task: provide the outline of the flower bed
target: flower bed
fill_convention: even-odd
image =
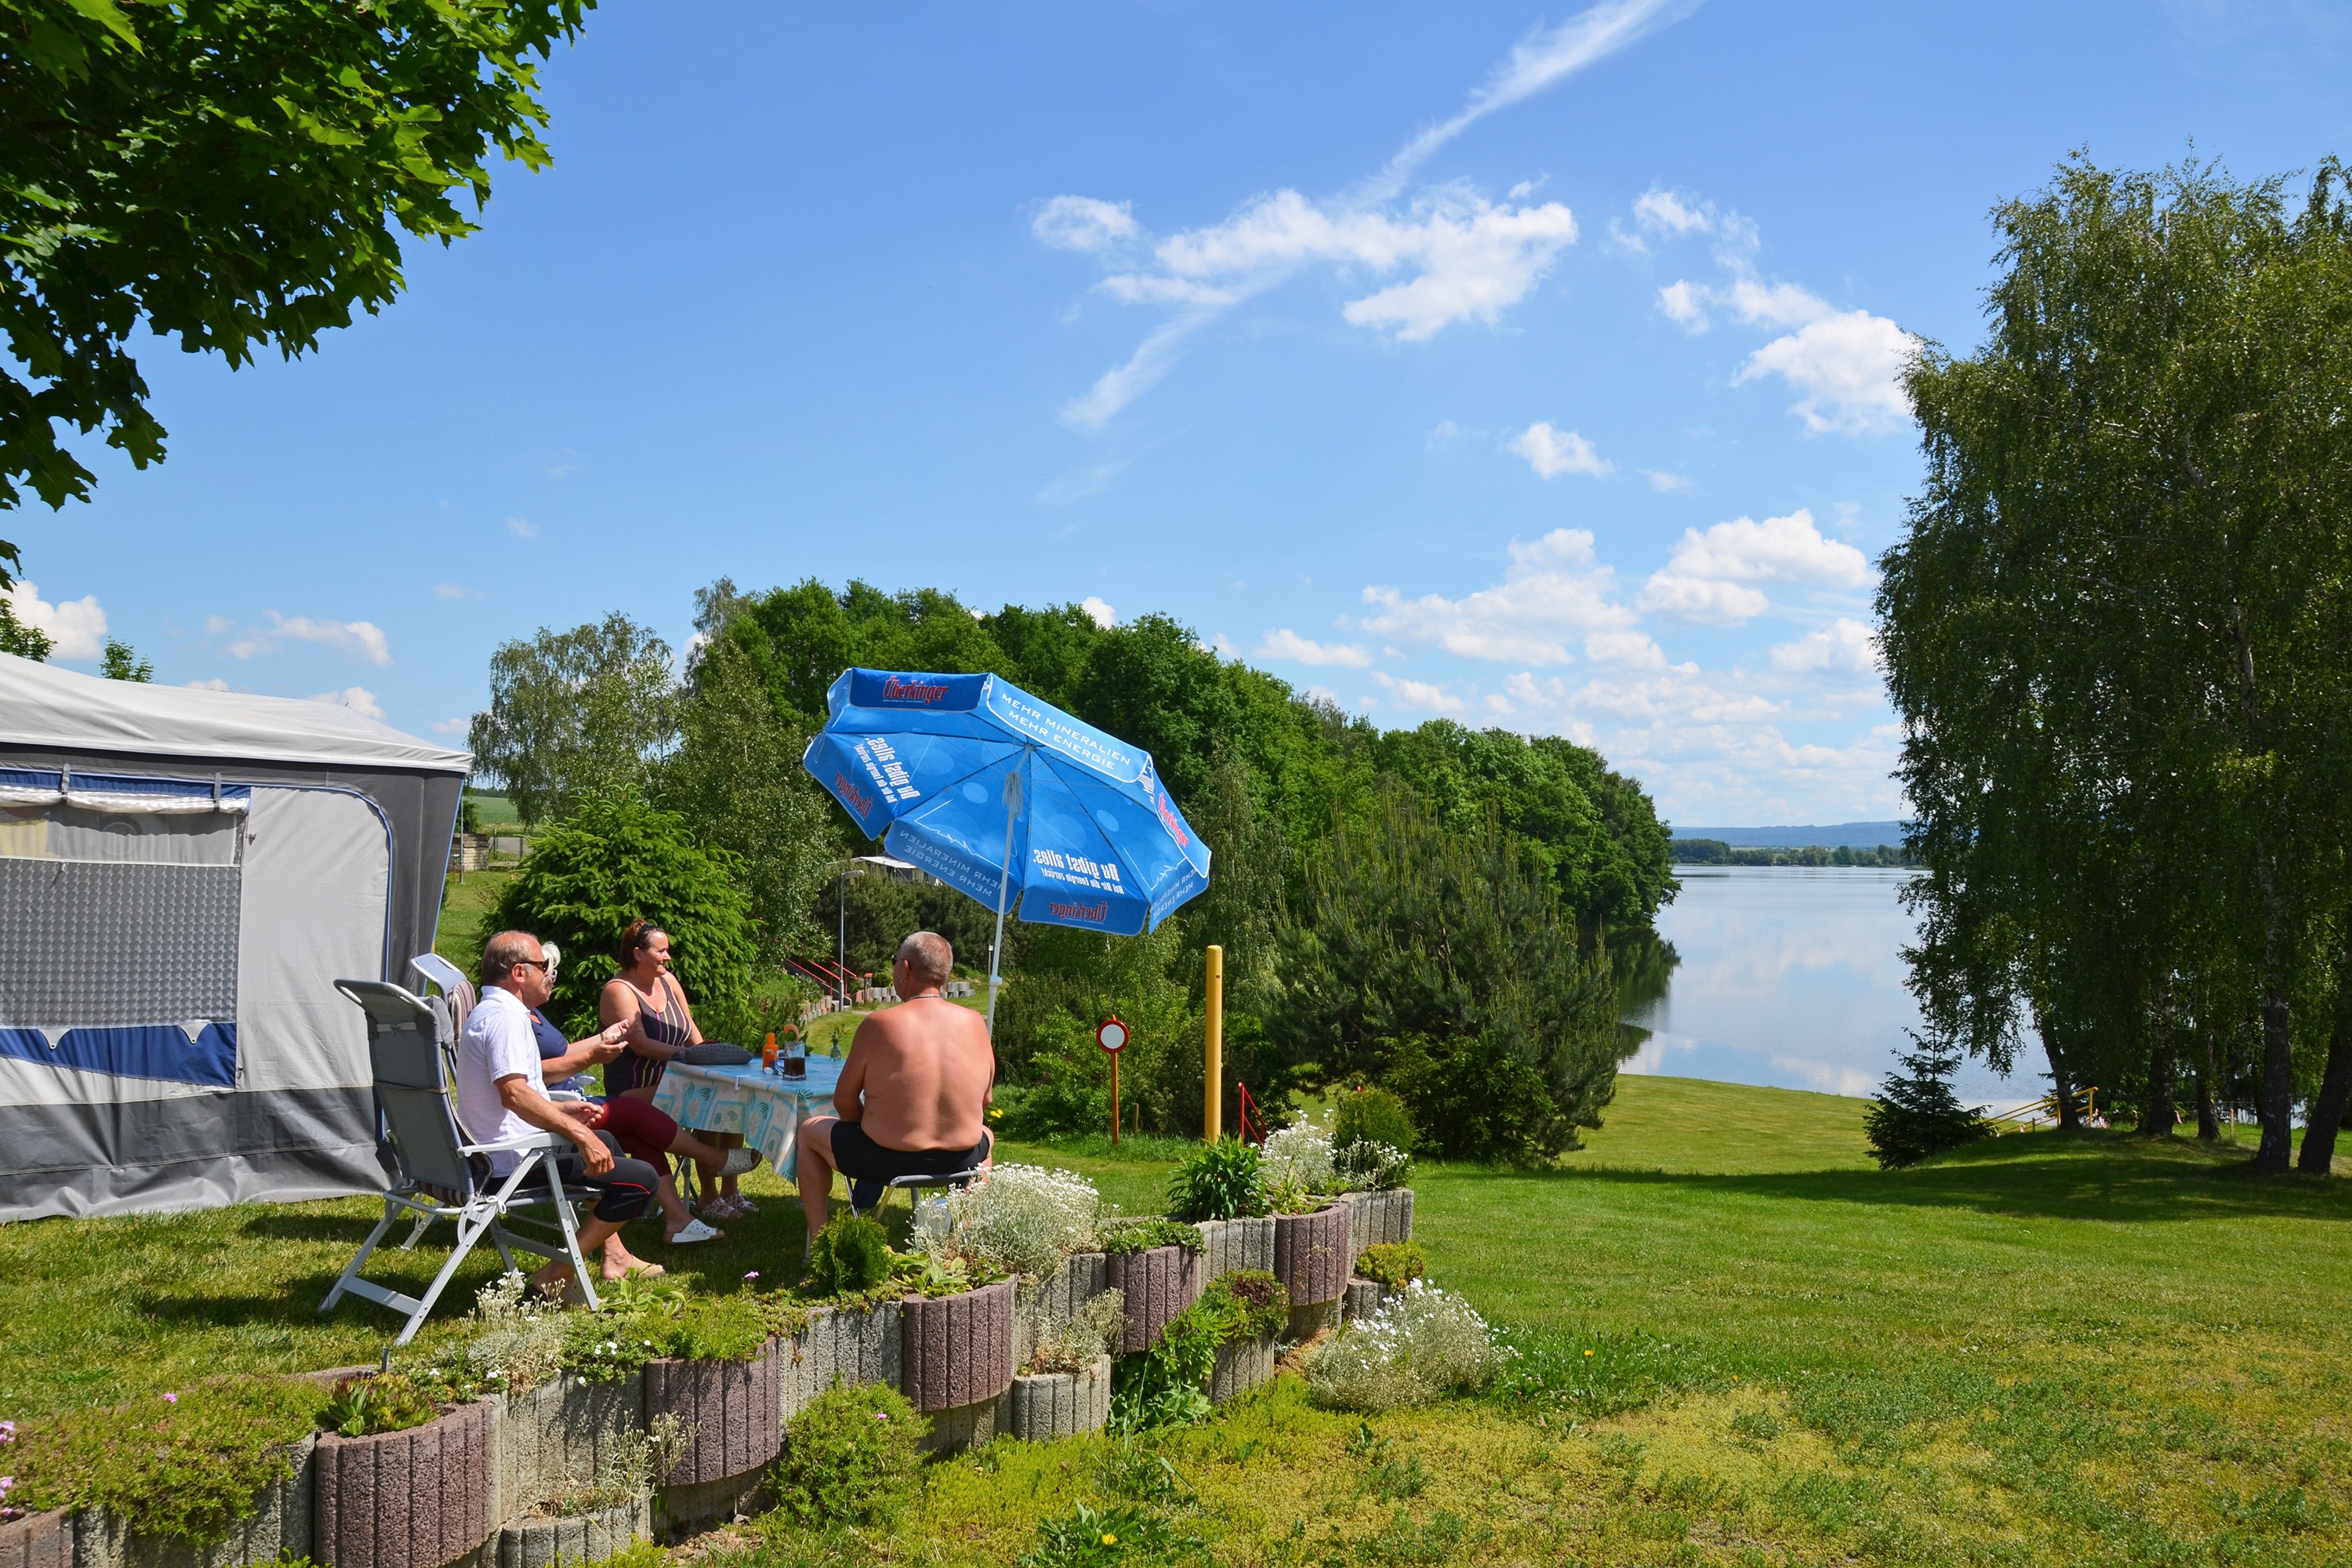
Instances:
[[[644,1409],[648,1424],[666,1414],[676,1416],[690,1434],[682,1455],[667,1475],[656,1479],[661,1485],[680,1486],[713,1482],[755,1470],[773,1460],[781,1446],[783,1405],[782,1360],[779,1342],[772,1340],[750,1361],[665,1359],[648,1363],[644,1371]]]
[[[643,1496],[630,1502],[582,1513],[552,1518],[528,1518],[505,1524],[498,1532],[497,1568],[561,1568],[564,1565],[602,1562],[636,1543],[652,1539],[651,1499]],[[332,1568],[345,1568],[338,1562]]]
[[[1012,1383],[1008,1427],[1011,1436],[1028,1441],[1045,1441],[1098,1432],[1107,1425],[1112,1384],[1112,1361],[1106,1353],[1086,1371],[1018,1376]]]
[[[72,1568],[74,1557],[74,1533],[70,1511],[61,1509],[30,1515],[0,1524],[0,1568]]]
[[[1204,1280],[1239,1270],[1272,1270],[1274,1267],[1274,1238],[1277,1221],[1272,1216],[1199,1222],[1203,1242],[1202,1262]]]
[[[1108,1258],[1107,1278],[1108,1286],[1124,1293],[1127,1317],[1117,1348],[1121,1354],[1147,1351],[1156,1344],[1164,1327],[1200,1297],[1202,1282],[1198,1254],[1181,1245],[1166,1245],[1134,1253],[1113,1254]]]
[[[1294,1309],[1338,1300],[1345,1294],[1355,1255],[1349,1248],[1351,1206],[1343,1203],[1334,1203],[1307,1214],[1276,1216],[1273,1272],[1286,1288]]]
[[[341,1568],[439,1568],[481,1545],[498,1523],[494,1511],[493,1405],[480,1402],[458,1407],[422,1426],[354,1438],[330,1434],[320,1439],[313,1458],[312,1542],[305,1554]]]
[[[1010,1385],[1013,1373],[1015,1284],[1008,1280],[964,1293],[931,1299],[909,1298],[899,1308],[902,1330],[901,1389],[917,1411],[939,1412],[996,1398]]]

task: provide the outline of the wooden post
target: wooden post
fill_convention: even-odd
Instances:
[[[1209,945],[1205,951],[1205,1010],[1204,1141],[1214,1143],[1222,1137],[1222,1103],[1223,950],[1221,945]]]

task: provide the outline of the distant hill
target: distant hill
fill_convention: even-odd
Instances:
[[[1678,839],[1714,839],[1735,847],[1795,848],[1813,846],[1863,847],[1902,845],[1905,824],[1897,821],[1844,823],[1837,825],[1745,827],[1675,826],[1672,835]]]

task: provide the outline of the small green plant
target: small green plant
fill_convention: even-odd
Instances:
[[[1400,1289],[1413,1280],[1423,1279],[1427,1272],[1425,1255],[1418,1242],[1409,1241],[1375,1244],[1367,1247],[1356,1268],[1357,1275],[1392,1289]]]
[[[1067,1317],[1049,1311],[1039,1325],[1035,1349],[1025,1368],[1031,1373],[1073,1373],[1089,1370],[1118,1339],[1124,1323],[1124,1294],[1112,1289],[1093,1297]]]
[[[1333,1149],[1342,1151],[1358,1142],[1380,1143],[1409,1154],[1414,1149],[1418,1133],[1411,1114],[1402,1099],[1388,1089],[1371,1085],[1358,1085],[1339,1093],[1330,1133]]]
[[[1769,1443],[1782,1435],[1783,1424],[1768,1412],[1758,1410],[1742,1412],[1733,1416],[1729,1424],[1731,1431],[1738,1438],[1752,1444]]]
[[[1194,1309],[1223,1324],[1223,1344],[1263,1338],[1280,1332],[1287,1326],[1289,1304],[1286,1289],[1274,1275],[1265,1270],[1235,1270],[1210,1283]]]
[[[1152,1510],[1128,1502],[1100,1510],[1078,1502],[1066,1514],[1040,1522],[1038,1547],[1017,1560],[1020,1568],[1107,1568],[1110,1565],[1161,1558],[1181,1543],[1167,1521]]]
[[[1430,1474],[1417,1456],[1383,1456],[1368,1468],[1365,1478],[1365,1489],[1378,1500],[1392,1503],[1405,1501],[1419,1495],[1429,1485]]]
[[[263,1487],[293,1476],[290,1448],[317,1426],[329,1393],[310,1380],[240,1376],[219,1379],[109,1408],[88,1409],[19,1425],[9,1450],[15,1482],[9,1501],[28,1512],[67,1507],[108,1509],[139,1533],[171,1536],[202,1545],[224,1540]]]
[[[898,1519],[918,1488],[921,1442],[929,1425],[897,1390],[882,1384],[845,1385],[837,1381],[830,1390],[793,1416],[772,1475],[780,1511],[804,1527],[887,1528]]]
[[[1167,1246],[1181,1246],[1197,1254],[1204,1246],[1200,1231],[1193,1225],[1170,1220],[1154,1218],[1114,1221],[1106,1224],[1097,1235],[1097,1249],[1114,1255],[1130,1255]]]
[[[889,1278],[892,1256],[886,1229],[876,1218],[856,1215],[845,1205],[835,1212],[812,1243],[809,1253],[807,1290],[814,1296],[824,1297],[856,1294],[875,1289]]]
[[[1088,1447],[1086,1471],[1097,1490],[1107,1497],[1152,1504],[1178,1504],[1194,1501],[1195,1490],[1151,1436],[1133,1429],[1110,1431]]]
[[[436,1411],[431,1393],[402,1371],[344,1377],[332,1387],[321,1420],[323,1425],[349,1438],[411,1429],[434,1420]]]
[[[1235,1136],[1200,1146],[1179,1164],[1168,1180],[1167,1199],[1172,1217],[1195,1222],[1261,1216],[1270,1212],[1260,1151]]]

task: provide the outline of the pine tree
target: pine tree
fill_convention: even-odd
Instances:
[[[1864,1128],[1874,1154],[1883,1169],[1914,1164],[1936,1153],[1964,1145],[1989,1134],[1989,1125],[1958,1102],[1949,1080],[1960,1059],[1956,1052],[1939,1051],[1920,1041],[1921,1049],[1897,1058],[1905,1071],[1888,1074],[1864,1116]]]

